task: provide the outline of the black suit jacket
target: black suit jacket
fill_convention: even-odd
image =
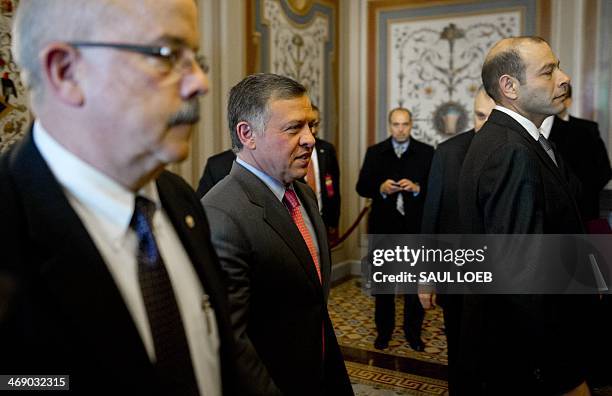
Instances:
[[[196,192],[201,199],[212,187],[222,179],[229,174],[233,163],[236,157],[233,151],[230,149],[207,158],[208,159],[199,182]]]
[[[241,382],[242,395],[353,395],[352,390],[327,309],[327,303],[330,285],[331,261],[325,226],[319,213],[313,191],[305,184],[294,181],[293,186],[314,226],[320,251],[320,264],[323,282],[321,286],[312,258],[305,243],[286,208],[260,179],[238,163],[234,163],[229,176],[217,184],[202,200],[211,224],[213,242],[223,267],[230,279],[230,300],[234,329],[238,345],[239,372],[237,380]],[[322,333],[324,337],[325,357],[322,356],[323,341]]]
[[[422,234],[461,234],[459,203],[459,180],[461,168],[469,147],[475,134],[473,129],[453,137],[439,145],[434,154],[428,180],[426,197],[424,207],[422,226]]]
[[[461,336],[461,366],[466,384],[472,382],[470,395],[491,394],[524,394],[551,395],[566,391],[578,385],[584,378],[584,350],[582,342],[585,338],[584,326],[591,296],[519,295],[466,295],[464,299]],[[542,148],[519,123],[503,112],[493,110],[488,120],[472,141],[462,167],[459,183],[460,215],[463,232],[475,234],[579,234],[584,231],[568,180],[569,176],[561,157],[557,155],[558,168]],[[507,263],[518,268],[534,263]],[[537,266],[529,270],[537,271]]]
[[[420,233],[424,198],[427,193],[427,186],[428,176],[434,151],[432,147],[411,138],[409,146],[400,159],[396,155],[390,138],[368,148],[360,173],[356,188],[357,192],[363,197],[372,198],[372,208],[369,215],[368,232],[372,234]],[[420,185],[420,193],[415,197],[413,193],[405,192],[397,193],[403,195],[405,216],[401,215],[396,208],[396,194],[383,198],[380,192],[380,186],[385,180],[390,179],[397,181],[406,178]]]
[[[340,182],[339,167],[335,149],[331,143],[320,139],[316,139],[315,148],[317,151],[317,155],[319,170],[319,186],[321,193],[322,208],[321,215],[325,224],[329,227],[338,228],[340,213]]]
[[[578,178],[582,185],[581,194],[577,201],[582,216],[585,221],[596,219],[600,217],[599,208],[599,196],[601,191],[606,185],[612,176],[609,158],[603,141],[600,136],[598,124],[591,121],[570,116],[567,122],[555,117],[549,138],[555,144],[558,151]]]
[[[34,144],[31,132],[6,155],[0,158],[0,206],[2,253],[0,264],[0,291],[2,295],[0,313],[0,372],[10,374],[69,374],[71,391],[77,394],[111,394],[120,389],[129,394],[143,394],[160,395],[164,393],[130,313],[100,253]],[[156,180],[161,201],[179,236],[210,299],[216,314],[221,342],[220,351],[225,394],[233,394],[233,343],[222,273],[210,241],[208,222],[192,189],[178,176],[165,172]],[[195,227],[187,228],[184,218],[189,215],[195,219]]]

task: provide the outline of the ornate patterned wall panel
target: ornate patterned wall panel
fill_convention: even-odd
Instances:
[[[385,139],[388,135],[387,128],[387,114],[390,109],[400,106],[409,108],[413,113],[413,136],[420,141],[433,145],[472,127],[473,98],[481,83],[480,71],[486,54],[493,44],[501,38],[525,34],[543,34],[537,16],[541,12],[542,3],[535,0],[497,1],[449,1],[427,2],[415,0],[411,1],[372,1],[369,5],[369,50],[369,123],[368,140],[369,144]]]
[[[30,114],[26,106],[27,102],[25,89],[19,78],[19,73],[11,53],[11,28],[14,12],[19,3],[19,0],[0,0],[0,73],[2,80],[2,90],[0,93],[0,153],[4,151],[15,142],[21,138],[29,126],[30,120]]]
[[[288,76],[302,83],[308,88],[312,101],[321,109],[323,122],[322,136],[335,143],[337,139],[337,96],[338,88],[337,65],[337,1],[250,0],[248,5],[247,54],[247,73],[270,72]]]

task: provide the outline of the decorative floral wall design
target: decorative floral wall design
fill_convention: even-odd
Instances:
[[[321,111],[321,124],[320,137],[338,145],[338,50],[338,0],[247,0],[247,41],[246,53],[247,73],[270,72],[288,76],[302,83],[308,90],[313,103],[317,105]]]
[[[269,62],[270,66],[270,72],[288,76],[302,83],[309,91],[311,98],[320,108],[324,108],[324,102],[325,98],[323,90],[324,83],[323,79],[325,66],[324,62],[325,46],[329,38],[328,29],[329,22],[326,16],[318,14],[306,25],[300,26],[291,21],[283,10],[278,0],[264,0],[264,16],[270,30],[269,38],[270,42]]]
[[[403,20],[392,22],[389,27],[389,44],[388,62],[390,70],[387,76],[390,108],[401,106],[409,108],[412,112],[414,121],[413,134],[419,140],[434,145],[443,140],[471,128],[473,123],[473,99],[476,92],[481,85],[481,70],[484,59],[489,49],[502,38],[521,34],[522,14],[520,10],[456,17],[421,20]]]
[[[26,90],[19,78],[19,72],[11,53],[11,31],[12,21],[16,8],[19,4],[19,0],[0,0],[0,75],[2,84],[0,94],[0,153],[5,151],[13,144],[21,138],[29,126],[30,120],[30,114],[27,108]]]

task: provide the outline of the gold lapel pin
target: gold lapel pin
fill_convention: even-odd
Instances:
[[[194,218],[190,215],[186,215],[185,218],[185,222],[188,227],[192,229],[195,227],[195,222]]]

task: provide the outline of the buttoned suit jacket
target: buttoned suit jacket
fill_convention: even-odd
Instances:
[[[114,394],[118,388],[129,394],[165,395],[132,317],[110,272],[95,244],[35,145],[31,132],[9,152],[0,158],[0,206],[2,253],[0,264],[0,290],[3,296],[0,311],[0,372],[19,374],[70,374],[70,389],[73,394]],[[233,394],[233,341],[222,272],[210,241],[208,222],[193,190],[178,176],[165,172],[156,180],[160,199],[187,253],[215,311],[219,331],[221,366],[225,394]],[[186,215],[195,220],[191,229],[186,223]],[[165,257],[166,265],[171,265],[173,259]]]
[[[586,221],[600,218],[599,207],[599,196],[602,189],[606,186],[612,175],[608,154],[599,132],[598,124],[591,121],[570,116],[567,122],[555,117],[549,137],[550,141],[555,143],[558,152],[562,155],[568,166],[576,175],[582,186],[581,193],[577,200],[582,217]]]
[[[555,295],[465,295],[463,303],[460,358],[465,384],[473,380],[471,389],[462,394],[534,394],[543,395],[560,393],[575,387],[584,379],[582,345],[584,330],[581,325],[592,301],[591,296]],[[459,183],[459,205],[463,232],[473,234],[579,234],[584,231],[569,182],[569,174],[561,157],[556,154],[557,167],[538,142],[511,116],[494,109],[488,120],[472,141],[462,167]],[[536,264],[528,270],[538,271],[537,262],[508,263],[518,268]],[[504,384],[503,389],[487,388],[493,384]]]
[[[338,228],[340,213],[340,182],[339,167],[335,149],[332,144],[324,140],[316,138],[315,147],[317,151],[317,155],[319,170],[319,186],[321,194],[322,207],[321,214],[325,224],[329,227]]]
[[[223,267],[229,277],[231,314],[238,345],[239,380],[244,395],[352,395],[352,390],[327,310],[327,303],[330,286],[331,261],[325,226],[319,214],[314,194],[306,184],[293,182],[294,188],[312,222],[320,251],[321,285],[310,253],[288,210],[259,178],[238,163],[234,163],[230,175],[217,184],[202,200],[211,224],[213,242]],[[323,344],[322,331],[326,336]],[[323,346],[326,353],[322,358]]]
[[[360,173],[356,188],[359,195],[372,199],[372,206],[368,222],[368,232],[372,234],[419,233],[421,225],[424,199],[426,195],[428,176],[434,151],[432,147],[411,138],[408,148],[399,160],[393,148],[391,137],[368,148]],[[409,192],[400,192],[384,198],[380,192],[380,186],[387,179],[398,181],[403,178],[407,178],[420,185],[420,193],[416,196]],[[403,195],[405,217],[399,214],[396,207],[397,194]]]
[[[197,190],[196,190],[198,197],[202,198],[212,187],[222,179],[229,174],[233,163],[236,157],[233,151],[230,149],[209,157],[206,164],[199,182]]]

